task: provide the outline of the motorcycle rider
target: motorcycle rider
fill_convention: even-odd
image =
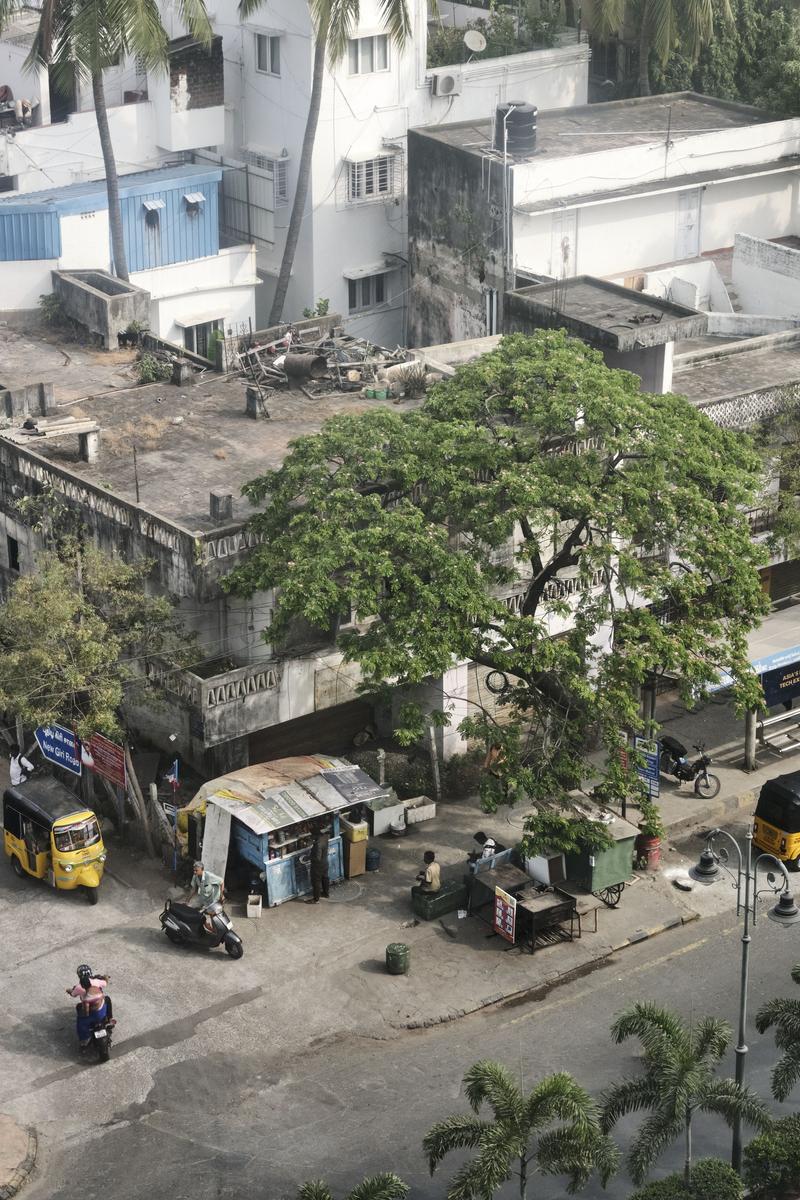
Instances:
[[[79,1000],[80,1004],[76,1008],[77,1014],[76,1025],[80,1045],[83,1049],[90,1044],[93,1026],[107,1015],[107,1002],[104,989],[109,985],[110,977],[102,975],[95,975],[88,964],[82,964],[77,967],[78,984],[65,990],[68,995]]]
[[[195,861],[193,865],[193,873],[190,885],[190,896],[187,903],[192,907],[207,908],[211,905],[222,901],[223,895],[223,881],[220,877],[205,869],[203,861]],[[204,927],[207,932],[213,933],[213,926],[210,916],[204,915]]]

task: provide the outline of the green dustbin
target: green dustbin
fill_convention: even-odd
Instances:
[[[386,946],[386,963],[387,969],[390,974],[397,975],[408,973],[410,964],[410,947],[404,943],[392,943]]]

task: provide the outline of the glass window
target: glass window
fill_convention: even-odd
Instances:
[[[351,313],[365,310],[376,306],[385,303],[387,297],[386,274],[382,273],[377,275],[367,276],[354,280],[348,280],[348,293],[349,309]]]
[[[274,35],[256,34],[256,65],[258,72],[280,76],[280,37]]]
[[[389,69],[388,35],[377,35],[363,38],[348,39],[348,70],[351,75],[371,73],[378,71],[385,71]]]
[[[66,827],[56,827],[53,831],[56,849],[61,852],[66,853],[87,848],[98,843],[100,839],[100,831],[96,818],[92,817],[86,821]]]

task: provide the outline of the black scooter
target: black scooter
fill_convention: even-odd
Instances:
[[[711,756],[705,753],[704,745],[694,745],[699,755],[693,762],[688,759],[686,747],[677,739],[665,735],[660,739],[661,745],[660,772],[665,775],[672,776],[680,783],[693,781],[695,793],[700,796],[711,798],[717,795],[721,787],[721,782],[717,775],[708,772],[708,767],[712,761]]]
[[[226,951],[231,958],[238,959],[244,955],[242,940],[234,930],[231,921],[220,903],[213,903],[202,910],[168,899],[160,916],[161,926],[168,939],[175,944],[199,943],[214,948],[223,943]],[[205,918],[210,917],[213,932],[209,932],[205,927]]]
[[[113,1017],[112,1002],[110,996],[105,996],[106,1007],[104,1016],[92,1023],[89,1044],[81,1047],[83,1053],[93,1048],[101,1062],[109,1061],[112,1042],[112,1034],[117,1022]],[[80,1002],[76,1007],[77,1015],[81,1014],[83,1006]]]

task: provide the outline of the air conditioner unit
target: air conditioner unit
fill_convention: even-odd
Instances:
[[[446,97],[460,95],[462,88],[462,78],[461,73],[439,73],[432,76],[431,81],[431,94],[435,96],[441,96]]]

